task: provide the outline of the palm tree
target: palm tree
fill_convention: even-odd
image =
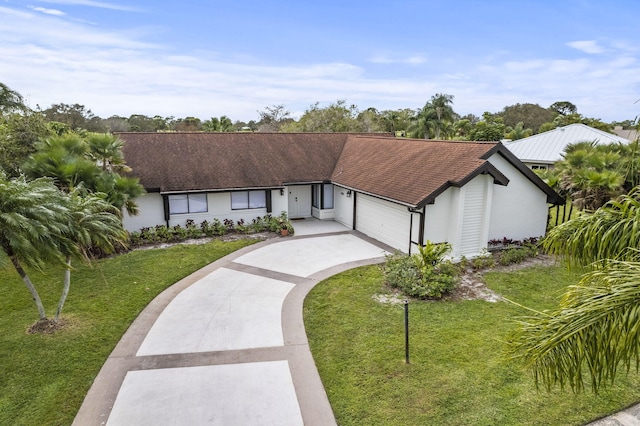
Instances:
[[[466,140],[470,132],[473,127],[473,125],[469,119],[461,119],[454,122],[453,127],[454,137],[461,140]]]
[[[380,118],[382,127],[385,132],[395,133],[397,129],[400,116],[397,111],[390,110],[386,110],[382,112],[381,120]]]
[[[206,120],[202,125],[203,131],[210,132],[234,132],[235,130],[232,121],[228,117],[223,115],[219,118],[213,116],[210,120]]]
[[[620,166],[621,162],[621,156],[617,146],[598,145],[594,142],[581,142],[567,147],[564,159],[555,165],[560,173],[560,188],[568,193],[576,206],[582,210],[586,209],[592,211],[600,207],[623,192],[625,183],[625,176]]]
[[[19,110],[23,110],[27,109],[24,103],[23,97],[17,92],[10,89],[6,84],[0,83],[0,114],[2,114]]]
[[[88,194],[81,188],[77,188],[70,195],[70,213],[72,217],[69,240],[73,244],[62,246],[65,257],[66,268],[64,273],[63,288],[53,321],[58,322],[62,310],[70,288],[71,264],[72,257],[79,257],[86,260],[90,258],[89,249],[99,249],[107,253],[114,251],[116,244],[124,245],[127,238],[127,234],[119,217],[120,210],[112,205],[106,198],[106,194],[99,193],[95,194]]]
[[[628,373],[632,364],[640,365],[640,265],[640,187],[616,201],[609,202],[592,214],[586,213],[553,229],[545,240],[545,247],[552,253],[562,256],[574,265],[591,266],[593,270],[584,275],[579,284],[568,289],[556,310],[549,312],[537,312],[521,321],[511,343],[511,354],[530,368],[537,384],[542,383],[548,390],[558,384],[562,389],[568,384],[574,392],[584,390],[586,380],[590,382],[592,390],[597,393],[602,386],[613,382],[621,365]]]
[[[451,106],[453,103],[454,96],[445,94],[438,93],[432,97],[430,103],[435,115],[435,139],[440,139],[440,133],[444,126],[444,121],[453,122],[455,114]]]
[[[81,186],[90,193],[107,193],[107,200],[120,210],[124,209],[131,214],[136,214],[138,210],[134,199],[143,194],[144,190],[138,179],[118,174],[130,170],[126,165],[121,151],[123,142],[119,139],[111,135],[90,134],[85,142],[78,134],[73,133],[67,135],[51,137],[38,145],[38,151],[31,156],[24,166],[24,170],[29,177],[34,178],[45,176],[52,177],[56,185],[65,192],[72,192],[76,187]]]
[[[102,172],[111,172],[130,171],[126,167],[122,150],[125,142],[112,134],[104,133],[90,133],[86,138],[89,150],[88,156],[102,167]]]
[[[630,190],[634,187],[640,185],[640,140],[637,139],[628,144],[622,144],[618,145],[621,158],[621,162],[620,169],[625,177],[625,183],[624,185],[626,190]]]
[[[123,176],[113,173],[101,174],[96,181],[93,191],[107,194],[107,200],[120,211],[125,211],[131,215],[135,215],[139,212],[135,199],[146,192],[140,184],[138,178]]]
[[[605,262],[609,259],[625,260],[633,260],[637,253],[630,249],[640,250],[640,186],[629,194],[621,196],[619,200],[610,201],[601,208],[592,213],[584,213],[573,219],[550,230],[544,241],[544,247],[547,252],[563,258],[578,266],[586,266],[596,262]]]
[[[522,139],[528,137],[533,133],[532,129],[524,128],[524,122],[518,122],[515,127],[511,128],[507,130],[507,134],[505,134],[505,138],[513,140],[517,140]]]
[[[37,150],[27,161],[23,167],[26,175],[31,178],[46,177],[52,177],[56,185],[65,192],[69,192],[82,183],[87,188],[94,187],[96,178],[100,171],[95,162],[89,159],[89,146],[80,136],[74,133],[51,137],[36,145]]]
[[[36,289],[23,266],[42,270],[46,262],[53,261],[63,263],[65,259],[61,251],[71,248],[66,237],[71,233],[68,196],[57,189],[50,179],[42,178],[31,181],[20,179],[8,180],[0,175],[0,245],[2,249],[0,256],[0,263],[9,259],[25,284],[35,303],[41,320],[46,318],[44,306]]]
[[[442,131],[445,127],[445,122],[453,122],[456,115],[451,106],[453,102],[454,95],[438,94],[432,96],[430,100],[416,113],[416,122],[413,127],[413,136],[426,139],[432,136],[436,139],[440,139]]]
[[[422,108],[418,110],[414,116],[415,120],[409,128],[410,136],[414,138],[427,139],[431,136],[433,128],[433,124],[432,111],[426,105]]]

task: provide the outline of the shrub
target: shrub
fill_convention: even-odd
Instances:
[[[196,226],[195,221],[192,219],[187,219],[185,224],[186,230],[186,236],[190,238],[198,238],[202,237],[202,233],[200,228]]]
[[[172,233],[167,226],[163,225],[158,225],[154,227],[155,229],[155,233],[157,237],[156,241],[159,242],[170,242],[172,238]]]
[[[264,217],[268,219],[268,227],[271,232],[279,233],[280,231],[285,229],[289,231],[290,234],[292,234],[294,230],[287,216],[286,212],[283,211],[279,216],[274,217],[269,215]]]
[[[252,220],[251,227],[255,232],[260,232],[264,231],[268,229],[268,221],[269,215],[267,215],[267,216],[255,218]]]
[[[243,219],[239,219],[236,224],[234,228],[235,231],[240,233],[244,233],[246,234],[249,232],[250,228],[245,222]]]
[[[475,270],[490,268],[496,265],[495,258],[488,252],[484,249],[483,253],[476,257],[472,261],[472,268]]]
[[[141,244],[150,243],[157,241],[157,236],[154,228],[145,227],[140,230],[140,234]]]
[[[383,268],[385,279],[389,285],[402,291],[406,296],[420,298],[439,299],[453,290],[456,286],[457,282],[458,268],[449,261],[444,258],[451,248],[450,244],[434,244],[429,242],[423,247],[419,247],[419,253],[410,256],[398,252],[392,255],[387,256],[387,260]]]
[[[418,267],[422,270],[434,267],[441,263],[446,255],[451,251],[451,246],[449,243],[435,244],[429,241],[423,246],[418,246],[419,253],[413,257]]]
[[[228,228],[226,225],[226,220],[224,224],[218,219],[216,217],[211,224],[211,227],[214,235],[222,236],[223,235],[227,232]]]
[[[138,231],[134,231],[129,233],[129,238],[130,246],[138,246],[142,244],[143,244],[142,233]]]
[[[538,249],[536,245],[527,244],[519,248],[514,248],[506,250],[501,253],[499,263],[504,266],[512,264],[520,263],[528,258],[538,256]]]
[[[204,220],[200,225],[200,229],[203,235],[207,237],[211,237],[215,235],[215,230],[213,226],[206,220]]]
[[[178,224],[179,225],[176,225],[171,229],[172,233],[171,240],[174,241],[180,241],[186,239],[188,234],[188,229],[182,227]]]

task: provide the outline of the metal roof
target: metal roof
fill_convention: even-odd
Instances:
[[[598,144],[602,144],[621,143],[628,144],[630,141],[622,137],[599,130],[580,123],[559,127],[552,130],[515,141],[505,143],[505,145],[517,158],[526,163],[531,163],[552,164],[562,159],[562,155],[565,151],[567,145],[580,142],[590,142],[594,141]]]

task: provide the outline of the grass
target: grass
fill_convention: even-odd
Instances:
[[[78,265],[72,274],[71,290],[62,315],[67,327],[51,335],[26,334],[26,330],[38,317],[36,308],[18,274],[10,267],[0,268],[0,385],[0,425],[70,425],[100,368],[123,334],[142,309],[157,295],[172,284],[207,264],[255,241],[250,239],[231,242],[215,241],[201,245],[180,245],[161,250],[140,250],[96,262],[93,267]],[[50,317],[54,314],[62,282],[62,269],[53,266],[44,273],[29,271],[31,278],[38,289]]]
[[[548,223],[550,228],[556,227],[556,221],[561,224],[565,222],[578,216],[580,212],[575,206],[571,209],[571,202],[567,200],[567,203],[563,205],[559,206],[550,206],[549,211],[549,219]],[[571,215],[568,214],[571,213]]]
[[[597,397],[590,393],[575,395],[568,391],[538,392],[530,375],[506,358],[504,340],[514,325],[513,319],[527,312],[507,302],[492,303],[481,301],[410,302],[410,364],[404,363],[404,315],[402,306],[381,304],[371,297],[384,292],[380,267],[371,266],[351,270],[324,281],[315,287],[304,302],[305,324],[314,357],[338,422],[341,426],[370,424],[383,425],[578,425],[611,413],[640,400],[639,374],[618,377],[614,386],[604,391]],[[579,275],[558,267],[536,267],[516,272],[486,274],[486,279],[490,288],[510,299],[537,309],[552,308],[565,287],[577,282]]]

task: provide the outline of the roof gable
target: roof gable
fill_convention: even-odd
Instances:
[[[331,178],[334,183],[412,206],[419,206],[433,202],[436,196],[450,186],[461,186],[480,173],[491,174],[496,182],[507,185],[508,180],[483,157],[490,154],[499,143],[493,142],[460,142],[408,139],[368,136],[351,136],[347,141]]]

